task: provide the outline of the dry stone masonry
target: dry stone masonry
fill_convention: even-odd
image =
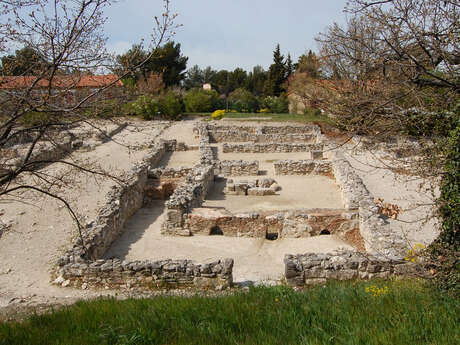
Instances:
[[[223,143],[223,153],[279,153],[302,152],[323,151],[323,144],[315,144],[293,143],[229,143]]]
[[[413,275],[416,273],[415,266],[402,260],[393,260],[383,257],[364,255],[361,253],[346,251],[341,252],[331,253],[326,254],[310,253],[299,255],[286,255],[284,260],[285,264],[285,275],[288,285],[301,287],[310,284],[324,283],[327,279],[343,280],[381,278],[389,278],[390,276],[409,275]]]
[[[297,161],[289,160],[282,160],[274,163],[275,171],[275,175],[324,175],[329,176],[332,172],[332,164],[330,161],[318,160],[301,160]]]

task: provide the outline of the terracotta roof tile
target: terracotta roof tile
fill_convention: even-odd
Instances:
[[[64,76],[56,76],[52,79],[51,86],[54,88],[101,88],[115,82],[113,86],[120,87],[123,85],[116,75],[110,74],[112,75],[88,75],[78,76],[74,75]],[[41,79],[37,81],[37,76],[6,76],[4,77],[0,77],[0,89],[21,89],[31,87],[36,81],[35,88],[48,88],[50,84],[50,81],[46,79]]]

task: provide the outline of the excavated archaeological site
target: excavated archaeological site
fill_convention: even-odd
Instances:
[[[271,284],[283,282],[298,287],[331,279],[362,279],[410,274],[414,268],[404,260],[408,246],[417,242],[428,243],[436,237],[435,222],[422,222],[420,216],[428,211],[412,206],[425,203],[427,196],[416,187],[416,183],[401,178],[378,166],[377,150],[364,149],[356,140],[341,146],[324,135],[317,125],[189,120],[173,123],[127,124],[112,135],[112,140],[101,142],[86,140],[73,146],[78,159],[95,159],[106,168],[116,170],[126,183],[94,182],[90,176],[80,181],[81,188],[69,192],[80,211],[86,212],[87,218],[82,241],[72,228],[72,223],[55,202],[43,201],[33,207],[12,202],[1,205],[3,216],[18,215],[0,240],[3,271],[0,280],[5,285],[0,292],[4,299],[16,295],[11,282],[18,278],[19,291],[35,291],[35,295],[55,295],[90,296],[96,287],[111,290],[195,287],[221,290],[236,284],[267,282]],[[405,210],[397,221],[380,214],[375,199],[381,198],[399,205]],[[31,260],[20,268],[11,256],[18,257],[20,247]]]

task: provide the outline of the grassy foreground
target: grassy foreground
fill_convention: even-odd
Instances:
[[[303,292],[295,292],[287,287],[253,288],[249,292],[220,297],[159,297],[151,299],[118,301],[111,299],[83,302],[47,315],[34,316],[21,323],[0,323],[0,344],[159,344],[363,344],[457,344],[460,337],[459,305],[457,300],[424,287],[417,281],[390,282],[331,283],[324,287],[319,286]]]

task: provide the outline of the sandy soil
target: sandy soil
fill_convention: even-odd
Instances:
[[[217,236],[174,237],[161,235],[160,231],[164,216],[163,212],[164,208],[162,202],[147,208],[141,209],[128,221],[124,235],[113,245],[106,255],[107,258],[116,257],[129,260],[140,260],[151,259],[155,260],[171,258],[176,259],[190,259],[203,263],[210,262],[227,257],[235,259],[234,272],[234,280],[238,282],[251,281],[276,280],[281,279],[284,272],[284,265],[283,261],[285,253],[294,254],[309,252],[328,252],[339,249],[347,249],[354,250],[350,245],[333,236],[322,236],[300,239],[282,239],[274,241],[270,241],[263,239],[257,239]]]
[[[76,234],[75,226],[66,209],[56,200],[40,196],[33,193],[25,193],[20,200],[5,199],[0,200],[0,216],[3,222],[12,224],[11,228],[4,233],[0,240],[0,307],[13,303],[51,303],[56,300],[64,301],[82,297],[91,297],[100,293],[59,288],[50,284],[50,268],[61,252]],[[100,144],[90,151],[75,151],[69,159],[93,167],[99,167],[114,175],[118,175],[129,169],[147,153],[149,143],[161,134],[168,124],[164,122],[137,122],[130,125],[110,141]],[[77,171],[69,171],[56,163],[41,170],[41,173],[60,174],[71,178],[71,183],[60,193],[81,216],[83,221],[93,219],[102,205],[106,193],[115,182],[107,178],[100,178]],[[173,124],[168,131],[161,136],[171,138],[171,133],[176,133],[179,138],[190,136],[191,124],[179,122]],[[109,124],[110,129],[114,126]]]
[[[407,240],[408,246],[417,243],[429,244],[438,236],[438,220],[432,216],[433,212],[432,206],[439,192],[436,187],[433,188],[434,194],[431,192],[431,188],[418,177],[392,173],[387,167],[395,164],[385,158],[388,154],[381,152],[362,151],[354,149],[351,145],[344,148],[346,157],[361,178],[368,189],[376,198],[383,198],[385,202],[395,204],[402,208],[403,212],[397,220],[389,219],[392,229],[396,233],[400,234]]]
[[[248,176],[232,178],[234,181],[245,180],[249,181],[257,179],[269,177],[275,179],[282,188],[276,195],[260,197],[261,196],[247,196],[225,195],[224,190],[226,183],[225,181],[215,183],[208,196],[203,206],[206,207],[224,207],[233,213],[237,212],[260,211],[283,210],[305,208],[343,208],[343,204],[341,198],[339,189],[332,179],[322,176],[283,176],[269,175],[267,176]]]

